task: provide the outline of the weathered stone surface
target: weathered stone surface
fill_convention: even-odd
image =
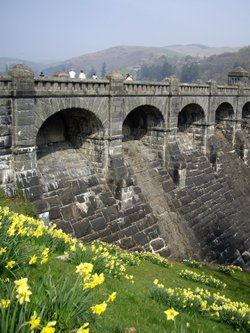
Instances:
[[[99,238],[120,243],[124,248],[149,250],[149,244],[153,244],[154,250],[166,256],[179,257],[194,256],[222,262],[246,262],[249,249],[250,183],[249,175],[250,155],[249,127],[250,111],[250,89],[218,86],[215,82],[205,85],[183,85],[174,79],[150,85],[143,82],[125,83],[121,74],[113,74],[101,82],[81,82],[69,80],[65,77],[53,77],[48,80],[36,78],[26,65],[18,65],[11,70],[7,81],[0,80],[0,184],[8,193],[12,193],[17,179],[20,183],[26,197],[34,200],[38,213],[50,216],[50,222],[87,241]]]

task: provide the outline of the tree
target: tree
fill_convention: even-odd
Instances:
[[[181,81],[181,82],[185,82],[190,83],[196,81],[199,77],[199,66],[197,63],[193,62],[192,63],[188,63],[183,66],[182,69],[180,77]]]
[[[92,78],[93,74],[97,72],[96,71],[94,67],[93,66],[89,72],[88,72],[87,76],[88,78]]]
[[[102,66],[101,73],[101,78],[105,79],[107,73],[106,70],[106,62],[104,62]]]
[[[144,64],[142,65],[138,75],[141,80],[155,80],[159,81],[164,79],[164,78],[169,76],[175,73],[175,69],[166,59],[162,57],[158,59],[157,63],[151,64]]]

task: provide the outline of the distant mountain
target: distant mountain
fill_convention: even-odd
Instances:
[[[241,67],[249,72],[250,72],[250,46],[242,48],[237,52],[229,53],[225,53],[211,56],[200,62],[199,68],[200,78],[204,81],[211,79],[215,80],[222,83],[227,81],[227,76],[228,72],[237,67]]]
[[[207,57],[213,55],[217,55],[228,52],[236,52],[241,48],[237,47],[210,47],[200,44],[189,44],[187,45],[170,45],[165,47],[166,49],[183,54],[183,55],[187,55],[195,57]]]
[[[203,59],[212,55],[219,55],[226,52],[233,52],[235,53],[240,49],[236,47],[210,47],[200,44],[191,44],[187,45],[172,45],[164,47],[153,47],[131,46],[119,46],[103,50],[93,53],[86,54],[69,59],[53,66],[49,66],[43,70],[48,75],[52,75],[58,71],[64,71],[68,72],[73,67],[78,73],[82,68],[89,77],[92,71],[96,72],[100,74],[103,65],[105,64],[107,73],[113,70],[118,70],[124,72],[136,72],[144,64],[152,64],[162,57],[166,57],[167,61],[178,68],[184,61],[184,56],[198,57]]]
[[[41,63],[33,62],[21,59],[15,58],[0,57],[0,74],[4,74],[5,73],[12,67],[17,64],[24,64],[30,67],[33,71],[36,74],[40,73],[40,72],[45,66],[45,64]]]
[[[195,62],[199,67],[199,78],[205,81],[213,78],[219,82],[226,82],[228,72],[237,66],[241,66],[250,72],[250,46],[241,49],[234,47],[210,47],[200,44],[190,44],[188,45],[171,45],[164,47],[121,46],[113,47],[93,53],[86,54],[63,61],[58,62],[54,62],[50,64],[33,62],[20,59],[6,58],[0,58],[0,74],[6,73],[6,70],[15,64],[20,63],[28,65],[34,72],[37,76],[42,71],[47,75],[53,75],[57,72],[62,71],[68,72],[73,67],[78,73],[82,68],[89,78],[93,71],[98,73],[99,78],[104,66],[106,73],[115,70],[123,72],[129,72],[133,74],[136,79],[137,75],[143,64],[153,67],[164,63],[165,59],[175,70],[174,74],[181,78],[182,69],[185,64]]]
[[[123,71],[140,68],[143,63],[152,63],[158,59],[159,57],[164,56],[170,59],[182,57],[182,55],[174,51],[165,48],[159,47],[151,47],[129,46],[119,46],[107,49],[98,52],[87,54],[72,58],[56,66],[52,66],[44,69],[45,73],[50,75],[60,70],[65,71],[69,71],[70,68],[74,68],[78,73],[82,68],[86,74],[92,71],[98,72],[100,73],[102,68],[105,63],[106,67],[106,71],[108,72],[112,70],[119,70]]]

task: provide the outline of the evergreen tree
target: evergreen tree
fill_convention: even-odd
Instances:
[[[88,71],[87,78],[92,78],[93,74],[97,72],[96,71],[94,67],[93,66],[89,72]]]
[[[196,81],[199,77],[199,66],[197,63],[193,62],[192,63],[188,63],[183,66],[182,69],[180,77],[182,83],[183,82],[190,83]]]
[[[161,58],[159,63],[152,64],[148,64],[150,65],[144,64],[142,65],[138,75],[140,80],[153,80],[160,81],[169,76],[175,73],[175,69],[164,57],[163,62]]]
[[[107,73],[106,70],[106,63],[104,62],[102,66],[101,73],[101,78],[104,79],[105,79]]]

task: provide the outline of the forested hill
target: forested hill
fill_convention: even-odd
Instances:
[[[47,75],[53,75],[59,71],[63,71],[67,72],[73,67],[78,73],[82,68],[88,77],[92,77],[93,72],[96,72],[99,78],[105,78],[106,74],[112,71],[119,71],[123,73],[131,73],[135,79],[142,80],[154,80],[159,81],[171,75],[175,75],[183,82],[194,82],[198,80],[207,81],[211,79],[215,80],[221,83],[227,82],[227,74],[234,68],[240,66],[250,72],[250,46],[239,49],[230,47],[209,47],[198,44],[190,45],[176,45],[161,47],[125,46],[119,46],[79,56],[60,62],[55,62],[49,65],[34,63],[23,60],[8,58],[0,58],[0,73],[5,74],[15,63],[24,63],[31,67],[36,76],[42,71]]]
[[[242,48],[237,52],[231,53],[225,53],[218,55],[211,56],[205,59],[200,63],[199,68],[199,75],[200,79],[205,81],[211,79],[213,79],[219,82],[227,82],[227,75],[229,71],[236,67],[241,66],[246,70],[250,72],[250,46],[246,47]]]

